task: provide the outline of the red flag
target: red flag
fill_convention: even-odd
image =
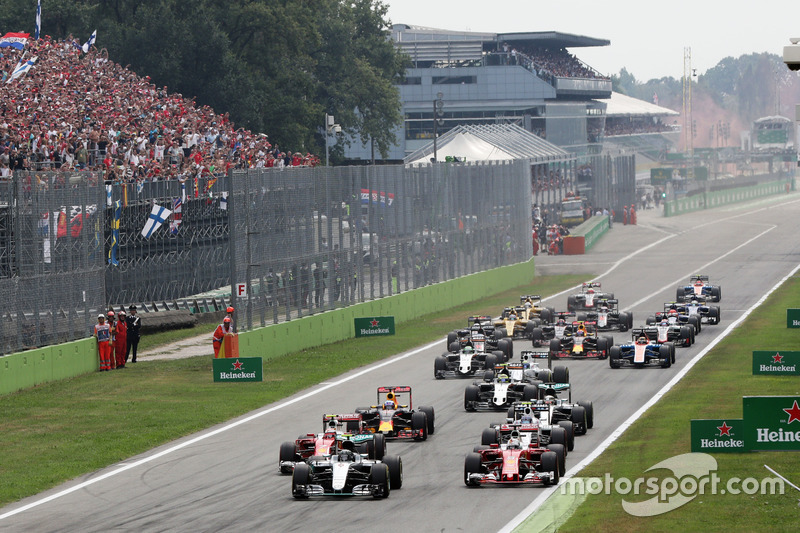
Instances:
[[[67,233],[67,219],[66,212],[62,210],[58,212],[57,227],[57,238],[66,237]]]

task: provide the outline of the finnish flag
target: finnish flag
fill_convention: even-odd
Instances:
[[[20,60],[20,61],[6,82],[7,83],[11,83],[15,79],[27,73],[34,65],[38,58],[35,57],[27,61]]]
[[[82,49],[83,53],[88,53],[89,49],[93,46],[96,40],[97,32],[97,30],[95,30],[90,37],[87,42],[83,44]]]
[[[149,238],[169,217],[173,213],[170,210],[160,206],[158,204],[154,204],[152,208],[151,212],[141,233],[144,238]]]

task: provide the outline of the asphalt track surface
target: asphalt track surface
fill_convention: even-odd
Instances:
[[[420,531],[498,531],[542,493],[539,487],[498,487],[466,488],[462,480],[464,457],[480,439],[481,429],[504,418],[503,413],[465,413],[462,394],[469,380],[433,380],[433,358],[444,350],[444,340],[346,374],[230,422],[174,442],[0,509],[0,531],[28,532],[83,531],[356,531],[387,527]],[[592,400],[595,407],[595,425],[588,435],[576,438],[575,450],[566,457],[568,469],[592,451],[721,332],[798,264],[800,241],[797,237],[800,195],[794,194],[768,200],[665,219],[648,212],[640,215],[639,226],[616,226],[585,256],[539,257],[537,273],[597,273],[605,291],[614,291],[623,310],[633,310],[635,326],[675,297],[675,289],[693,274],[708,274],[712,282],[722,286],[721,325],[704,327],[693,348],[677,348],[673,368],[610,369],[606,361],[581,360],[568,362],[574,399]],[[345,412],[376,402],[376,387],[383,385],[412,385],[415,405],[432,405],[436,411],[436,432],[425,442],[389,442],[388,452],[403,457],[404,486],[384,500],[357,498],[294,500],[290,493],[291,477],[279,474],[277,464],[279,445],[303,433],[320,431],[323,412]],[[559,310],[566,308],[566,293],[545,302]],[[530,346],[527,341],[515,341],[515,353]],[[629,340],[628,333],[615,333],[615,340]]]

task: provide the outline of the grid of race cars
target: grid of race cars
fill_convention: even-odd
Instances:
[[[703,327],[720,323],[721,287],[710,284],[708,275],[692,275],[687,284],[677,287],[676,298],[645,318],[644,324],[634,327],[633,312],[621,310],[613,292],[603,292],[599,282],[583,283],[578,294],[569,295],[565,312],[542,306],[539,295],[521,295],[519,304],[504,308],[499,316],[468,316],[466,327],[448,333],[445,352],[434,359],[434,379],[473,378],[464,391],[464,410],[502,412],[506,418],[485,428],[473,449],[465,456],[463,481],[468,488],[490,485],[546,486],[556,484],[565,472],[568,453],[573,450],[578,436],[585,435],[594,425],[594,407],[592,401],[573,401],[568,367],[559,363],[563,359],[607,359],[610,368],[656,366],[668,369],[675,361],[677,347],[691,347]],[[365,496],[382,499],[403,486],[403,464],[400,456],[387,453],[387,441],[403,439],[423,442],[435,433],[435,412],[432,406],[414,406],[411,386],[378,386],[375,404],[355,408],[352,413],[322,415],[322,431],[308,433],[280,445],[279,472],[291,475],[291,496],[301,499],[317,496]],[[630,340],[616,342],[614,333],[630,334]]]

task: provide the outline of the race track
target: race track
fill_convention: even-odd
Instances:
[[[540,493],[541,488],[465,488],[463,481],[463,457],[479,442],[481,429],[504,418],[504,413],[465,413],[462,394],[469,380],[433,380],[433,358],[444,350],[444,340],[343,376],[231,422],[165,446],[0,510],[0,531],[29,532],[72,531],[360,531],[371,529],[486,532],[500,529]],[[800,195],[795,194],[738,207],[724,208],[667,219],[641,213],[639,226],[615,226],[587,256],[543,257],[537,260],[537,273],[597,272],[605,290],[614,292],[623,310],[633,310],[635,326],[675,297],[675,288],[693,274],[709,274],[712,283],[722,285],[721,325],[704,327],[693,348],[676,348],[677,363],[670,369],[610,369],[606,361],[568,361],[574,398],[594,401],[595,425],[587,436],[578,437],[566,467],[576,464],[676,374],[689,360],[797,265],[800,251],[796,220],[800,210]],[[436,432],[425,443],[388,443],[388,453],[402,455],[405,476],[404,487],[385,500],[359,499],[294,500],[290,493],[290,477],[278,473],[277,462],[280,443],[320,429],[322,412],[351,412],[355,407],[374,403],[377,385],[412,385],[415,405],[432,405],[436,411]],[[545,302],[559,310],[566,308],[566,294]],[[515,341],[515,353],[530,346],[528,341]],[[615,340],[629,340],[629,333],[615,333]]]

